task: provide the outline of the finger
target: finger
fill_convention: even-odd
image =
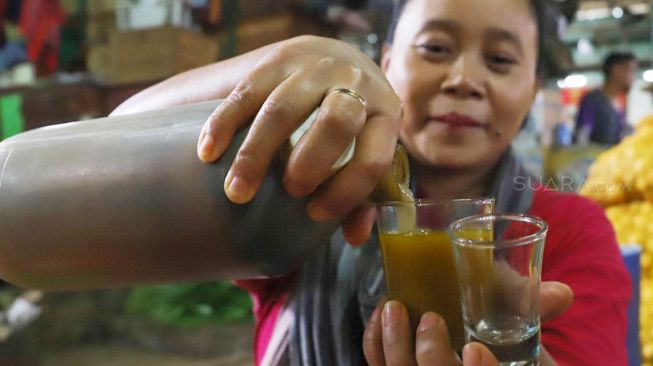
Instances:
[[[382,341],[384,354],[387,366],[406,366],[415,364],[413,340],[408,313],[405,307],[399,301],[391,300],[385,304],[382,315]]]
[[[197,153],[201,160],[208,163],[213,162],[222,155],[231,142],[233,136],[236,131],[250,121],[257,112],[269,94],[282,80],[278,73],[264,72],[260,70],[255,70],[248,77],[240,82],[229,95],[209,116],[202,129],[198,141]]]
[[[294,148],[288,162],[284,178],[284,182],[289,191],[295,188],[298,195],[303,196],[312,193],[317,186],[333,174],[332,166],[352,142],[362,129],[366,118],[365,106],[356,98],[340,92],[328,94],[324,99],[320,107],[319,114],[311,127]]]
[[[438,315],[432,312],[428,312],[422,315],[422,316],[416,332],[416,357],[418,365],[430,366],[433,365],[452,365],[456,364],[457,357],[451,346],[447,326],[445,320]]]
[[[488,348],[482,344],[473,342],[465,345],[463,349],[463,366],[498,366],[499,364],[496,358]]]
[[[252,199],[260,186],[267,171],[271,160],[275,156],[291,134],[310,114],[322,97],[322,93],[310,87],[310,85],[296,76],[292,76],[283,82],[271,93],[258,112],[245,139],[242,144],[225,179],[225,192],[231,201],[238,203],[245,203]]]
[[[369,319],[363,336],[363,351],[367,361],[370,366],[381,366],[385,365],[385,360],[383,352],[381,314],[383,305],[381,304],[376,307]]]
[[[397,137],[396,130],[398,126],[397,121],[390,117],[380,115],[369,118],[364,128],[357,138],[357,146],[352,160],[325,186],[318,190],[309,204],[308,211],[312,219],[316,221],[326,221],[349,213],[369,195],[382,175],[389,167],[393,157]]]
[[[353,246],[359,246],[364,244],[368,239],[372,229],[372,227],[376,218],[376,211],[373,205],[363,205],[358,207],[351,213],[350,213],[342,224],[343,233],[347,242]]]
[[[555,281],[546,281],[541,283],[540,288],[540,310],[542,321],[550,320],[557,317],[569,308],[573,303],[573,299],[574,297],[572,289],[567,285],[563,283]]]

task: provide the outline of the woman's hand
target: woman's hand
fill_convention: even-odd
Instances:
[[[408,366],[412,365],[429,366],[447,366],[451,365],[478,366],[498,366],[498,362],[489,349],[480,343],[469,343],[463,348],[462,363],[458,358],[455,352],[451,347],[446,323],[441,317],[434,313],[428,312],[423,315],[414,336],[410,328],[407,310],[402,304],[396,301],[390,301],[377,307],[368,321],[363,340],[363,348],[367,362],[372,366]],[[559,282],[542,282],[540,294],[541,308],[541,317],[543,321],[556,317],[565,311],[573,303],[573,293],[569,287]],[[555,365],[555,362],[544,348],[541,355],[541,365]]]
[[[446,322],[436,313],[431,312],[423,313],[414,338],[410,329],[409,315],[404,305],[397,301],[393,300],[388,302],[382,307],[377,307],[370,318],[365,332],[363,344],[365,357],[370,366],[409,366],[413,365],[428,366],[452,366],[456,365],[475,366],[498,366],[498,362],[492,353],[484,346],[478,343],[471,343],[464,346],[463,353],[463,360],[462,364],[456,353],[451,347]],[[415,338],[414,347],[411,341]]]
[[[317,106],[321,108],[316,121],[291,152],[284,173],[284,186],[293,197],[311,196],[308,208],[309,215],[316,221],[324,221],[350,214],[344,226],[349,240],[358,244],[367,238],[373,220],[368,208],[353,211],[371,192],[382,174],[390,165],[396,144],[401,115],[401,103],[379,68],[365,55],[346,44],[336,40],[309,36],[302,36],[281,43],[266,54],[254,69],[245,76],[209,118],[202,131],[198,143],[198,155],[205,162],[210,163],[220,157],[232,140],[234,133],[255,118],[225,180],[224,189],[229,199],[236,203],[248,203],[257,192],[266,173],[271,160],[285,144],[291,134]],[[330,168],[355,137],[356,145],[353,159],[336,174]],[[365,103],[346,93],[329,93],[339,88],[346,88],[354,91],[364,98]]]

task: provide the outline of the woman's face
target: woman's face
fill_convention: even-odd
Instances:
[[[536,90],[537,28],[527,0],[409,0],[398,23],[391,48],[383,55],[382,66],[388,79],[404,104],[404,118],[399,137],[412,157],[423,165],[456,169],[482,169],[495,163],[517,133],[532,103]]]

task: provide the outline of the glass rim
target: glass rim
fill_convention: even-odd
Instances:
[[[453,244],[465,247],[471,247],[483,249],[493,248],[497,247],[496,243],[501,242],[500,248],[509,248],[516,247],[528,244],[534,241],[543,239],[548,229],[548,224],[542,219],[535,216],[524,214],[500,213],[492,213],[490,214],[481,214],[470,216],[457,220],[450,224],[447,231]],[[496,221],[505,220],[524,222],[537,226],[538,230],[534,233],[514,239],[488,240],[476,240],[463,238],[455,234],[455,230],[463,225],[473,221],[479,221],[477,220],[496,222]]]
[[[384,201],[377,204],[378,208],[394,207],[399,206],[404,206],[408,205],[413,206],[431,206],[429,205],[438,206],[448,206],[458,204],[467,203],[490,204],[496,204],[496,199],[492,197],[473,197],[471,198],[441,199],[416,199],[413,201]]]

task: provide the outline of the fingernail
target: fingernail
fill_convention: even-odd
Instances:
[[[310,217],[315,221],[319,222],[331,220],[337,217],[332,212],[323,206],[318,204],[310,205],[308,209]]]
[[[480,349],[474,344],[470,343],[465,345],[463,349],[463,360],[465,366],[482,366],[482,355]]]
[[[207,161],[211,158],[215,145],[215,141],[211,135],[210,134],[206,134],[200,144],[199,153],[200,158],[205,161]]]
[[[417,329],[418,332],[423,332],[435,329],[439,326],[439,319],[438,317],[431,313],[426,313],[422,315],[420,322]]]
[[[400,312],[400,306],[398,302],[391,300],[385,304],[382,316],[383,320],[384,326],[391,326],[399,322]]]
[[[244,179],[238,176],[232,176],[231,172],[229,172],[225,181],[225,193],[232,202],[240,204],[248,202],[251,198],[251,185]]]

